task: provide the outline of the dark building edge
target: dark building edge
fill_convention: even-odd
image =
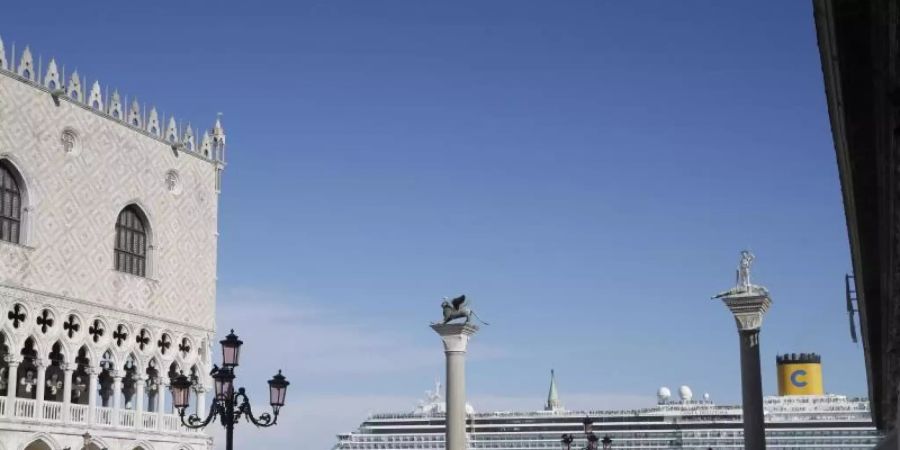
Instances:
[[[900,79],[898,75],[898,2],[894,0],[813,0],[814,14],[828,107],[838,166],[857,293],[870,399],[874,422],[879,429],[886,432],[895,431],[898,385],[900,377],[900,310],[896,299],[900,294],[900,208],[899,140],[900,134]]]

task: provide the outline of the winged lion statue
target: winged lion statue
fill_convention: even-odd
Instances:
[[[442,304],[443,318],[443,323],[446,324],[458,319],[465,318],[464,324],[471,324],[473,317],[485,325],[490,325],[479,318],[474,311],[469,307],[465,294],[448,301],[448,297],[444,297]]]

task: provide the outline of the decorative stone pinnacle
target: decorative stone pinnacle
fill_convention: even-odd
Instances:
[[[102,87],[97,79],[92,81],[76,70],[67,76],[64,64],[59,71],[60,64],[52,57],[45,68],[40,67],[40,57],[37,66],[30,47],[26,45],[17,61],[15,54],[9,61],[2,40],[0,40],[0,69],[5,75],[50,92],[59,107],[59,99],[85,106],[93,112],[115,120],[131,128],[170,144],[184,134],[184,130],[175,122],[171,120],[165,123],[170,126],[164,132],[157,110],[151,107],[149,118],[146,109],[135,99],[128,105],[122,101],[122,96],[115,89],[111,99],[106,99],[102,92]],[[220,147],[215,154],[199,154],[218,163],[224,163],[224,142],[225,132],[221,122],[221,113],[218,113],[213,128],[218,139]],[[198,153],[194,143],[185,143],[189,153]],[[90,85],[89,93],[84,89]],[[18,61],[15,67],[10,63]]]

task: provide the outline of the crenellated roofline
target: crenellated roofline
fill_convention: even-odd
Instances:
[[[135,96],[130,99],[115,90],[110,95],[108,87],[102,91],[100,81],[95,79],[88,90],[86,77],[82,78],[76,69],[66,76],[65,65],[61,69],[52,57],[44,69],[40,56],[36,66],[30,47],[26,46],[18,56],[14,44],[8,54],[0,36],[0,74],[24,83],[51,96],[58,106],[61,101],[69,102],[100,116],[113,121],[145,136],[171,146],[174,151],[179,151],[219,165],[224,165],[226,136],[219,113],[213,126],[203,132],[199,139],[190,123],[184,124],[178,122],[174,116],[161,116],[153,105],[148,112],[146,104],[142,105]]]

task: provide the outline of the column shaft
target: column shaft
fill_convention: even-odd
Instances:
[[[157,425],[158,429],[163,430],[163,414],[165,414],[165,396],[166,386],[169,384],[167,379],[160,378],[158,387],[156,401],[157,399],[157,407],[156,411],[157,417]]]
[[[45,360],[39,360],[41,359],[35,361],[35,366],[37,374],[37,384],[35,387],[36,409],[35,416],[39,419],[43,419],[43,407],[46,383],[46,371],[47,365]]]
[[[200,389],[197,394],[197,414],[201,419],[206,417],[206,393],[205,389]]]
[[[134,404],[135,418],[135,426],[138,428],[143,428],[144,400],[145,393],[144,390],[146,379],[143,377],[138,377],[135,381],[135,400]]]
[[[89,407],[88,416],[89,424],[93,424],[95,420],[95,411],[97,402],[98,388],[98,376],[100,372],[99,368],[94,367],[89,370],[89,385],[87,394],[88,396],[88,403]]]
[[[7,417],[14,417],[16,393],[17,389],[17,373],[20,362],[16,361],[8,361],[7,386],[7,402],[6,406],[7,412]]]
[[[466,440],[465,381],[465,352],[453,351],[446,351],[446,380],[447,384],[446,415],[446,450],[466,450],[467,444]]]
[[[63,408],[62,415],[64,422],[68,422],[69,418],[72,388],[73,374],[76,367],[73,365],[66,365],[64,369],[63,388]]]
[[[749,330],[740,330],[740,348],[744,434],[745,450],[765,450],[766,446],[760,358],[759,345],[759,328]]]

